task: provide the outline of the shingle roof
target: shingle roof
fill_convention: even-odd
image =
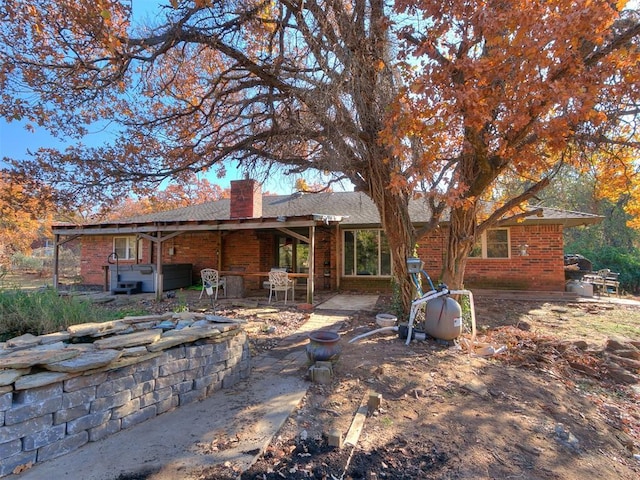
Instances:
[[[375,225],[380,223],[380,217],[373,201],[363,192],[325,192],[274,196],[265,194],[262,201],[262,218],[290,217],[305,217],[313,214],[339,216],[344,217],[340,225]],[[230,199],[223,199],[177,209],[137,216],[118,221],[119,224],[133,224],[163,222],[181,222],[218,221],[230,220]],[[544,207],[542,216],[532,216],[527,219],[526,223],[559,223],[569,226],[601,222],[602,217],[586,213],[576,212]],[[409,207],[410,215],[414,222],[421,223],[428,221],[431,213],[423,200],[416,198],[411,201]]]

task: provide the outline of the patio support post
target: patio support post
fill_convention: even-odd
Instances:
[[[59,234],[54,234],[53,265],[53,288],[57,291],[59,287]]]
[[[220,272],[222,269],[222,258],[223,252],[222,241],[223,239],[221,230],[218,230],[218,239],[217,260],[217,268]],[[226,291],[225,289],[225,293],[226,295]]]
[[[309,226],[309,239],[310,243],[309,248],[309,276],[307,282],[307,303],[313,304],[314,285],[315,269],[315,225]]]
[[[161,231],[157,231],[156,250],[156,283],[155,287],[156,300],[161,300],[163,292],[163,280],[162,257],[162,244]]]
[[[336,225],[335,232],[335,237],[334,241],[336,254],[335,257],[335,271],[336,285],[336,289],[340,289],[340,283],[342,268],[342,256],[336,252],[341,252],[344,247],[342,244],[342,240],[341,229]]]

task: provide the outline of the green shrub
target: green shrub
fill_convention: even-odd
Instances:
[[[53,288],[27,292],[15,289],[13,290],[0,290],[0,342],[27,333],[35,335],[41,335],[65,330],[69,325],[91,322],[101,322],[121,318],[121,312],[113,311],[97,307],[93,303],[70,296],[60,296]]]
[[[18,252],[14,254],[11,259],[12,267],[13,270],[23,271],[38,272],[42,271],[45,267],[43,257],[37,257]]]
[[[20,252],[14,253],[11,257],[11,270],[15,272],[36,273],[42,276],[49,276],[53,274],[53,256],[45,254],[45,249],[36,249],[31,256]],[[59,248],[58,262],[59,274],[65,277],[73,277],[78,275],[80,270],[80,263],[79,256],[73,250],[64,248]]]

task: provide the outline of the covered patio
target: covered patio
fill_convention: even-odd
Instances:
[[[269,276],[269,268],[254,268],[250,265],[233,264],[233,255],[225,256],[226,247],[237,252],[238,245],[226,245],[225,237],[232,232],[256,231],[262,236],[270,236],[273,240],[280,236],[297,239],[296,245],[303,244],[307,246],[308,254],[306,272],[302,272],[294,265],[290,268],[292,277],[306,281],[306,302],[312,303],[315,288],[317,245],[316,226],[339,222],[340,218],[330,218],[314,215],[309,218],[290,219],[270,222],[264,219],[257,222],[238,222],[203,224],[198,222],[176,225],[171,224],[94,226],[66,226],[58,225],[53,228],[54,238],[54,287],[59,288],[59,254],[61,246],[80,237],[114,235],[134,236],[138,239],[146,240],[154,247],[151,256],[154,263],[124,263],[115,268],[134,265],[143,268],[149,267],[149,271],[154,275],[153,286],[158,299],[165,289],[165,270],[173,264],[163,261],[175,255],[178,248],[174,246],[177,237],[186,234],[216,232],[218,247],[213,258],[204,251],[201,261],[210,268],[215,268],[224,276],[242,279],[241,293],[245,288],[253,289]],[[109,258],[107,254],[101,267],[104,273],[105,284],[113,282],[108,276],[112,275],[113,268],[109,269]],[[199,270],[193,273],[193,277],[199,277]],[[231,280],[230,286],[239,284]],[[323,277],[327,272],[321,271]],[[261,252],[255,252],[259,257]]]
[[[122,277],[123,281],[133,275],[140,284],[141,291],[154,292],[160,299],[164,291],[199,283],[201,268],[214,268],[227,278],[229,295],[243,296],[245,292],[260,290],[273,267],[283,268],[301,285],[306,285],[306,302],[312,303],[319,280],[323,289],[337,288],[336,253],[339,231],[336,226],[343,220],[343,216],[316,214],[263,216],[262,195],[258,185],[249,179],[232,183],[232,198],[227,213],[211,210],[211,203],[188,209],[188,216],[182,218],[173,211],[170,218],[163,218],[163,212],[118,221],[79,225],[67,224],[54,225],[54,286],[58,289],[60,248],[68,242],[77,241],[81,243],[82,273],[86,281],[105,285],[105,291]],[[279,212],[285,213],[289,210],[283,205]]]

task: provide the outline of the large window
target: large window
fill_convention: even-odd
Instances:
[[[135,236],[128,236],[124,237],[114,237],[113,250],[117,255],[120,260],[132,260],[136,259],[137,249],[137,240]]]
[[[469,256],[473,258],[509,258],[509,254],[510,250],[509,245],[509,228],[499,228],[497,229],[490,229],[484,232],[479,242],[473,248]]]
[[[364,275],[391,276],[391,260],[388,243],[383,231],[378,229],[373,230],[344,230],[344,276]]]

